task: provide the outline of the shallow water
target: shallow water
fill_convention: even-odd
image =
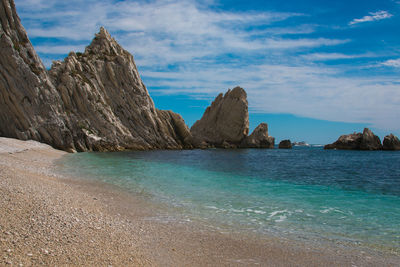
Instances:
[[[327,240],[347,243],[400,252],[400,152],[366,151],[348,151],[324,150],[320,147],[297,147],[291,150],[222,150],[218,149],[204,150],[128,152],[100,153],[83,153],[66,155],[58,164],[60,171],[88,179],[93,179],[116,185],[126,190],[150,196],[152,200],[168,204],[179,209],[187,218],[192,218],[245,231],[264,233],[310,240]]]

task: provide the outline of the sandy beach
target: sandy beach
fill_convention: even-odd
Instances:
[[[168,216],[163,207],[108,185],[80,180],[75,177],[64,177],[56,173],[54,162],[65,154],[46,145],[31,141],[27,142],[0,137],[0,265],[21,266],[65,266],[244,266],[248,265],[271,266],[400,266],[400,256],[355,248],[351,249],[339,245],[321,246],[274,237],[258,236],[234,232],[220,232],[198,222],[166,220],[159,219]]]

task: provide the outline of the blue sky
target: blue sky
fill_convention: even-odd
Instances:
[[[331,1],[308,0],[230,1],[207,0],[201,1],[175,0],[158,1],[74,0],[67,1],[25,0],[15,0],[18,12],[31,40],[46,66],[50,67],[52,60],[62,59],[71,51],[83,51],[101,26],[105,26],[121,45],[133,54],[141,75],[157,107],[163,109],[170,109],[181,114],[189,126],[198,119],[217,94],[239,85],[247,90],[250,115],[250,128],[255,128],[259,122],[265,121],[269,124],[270,134],[279,141],[286,138],[298,141],[304,140],[310,143],[329,143],[335,141],[338,136],[370,127],[381,137],[392,132],[400,136],[400,1],[395,0]]]

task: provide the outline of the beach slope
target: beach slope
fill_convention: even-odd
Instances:
[[[274,266],[394,266],[400,263],[399,257],[372,252],[331,246],[319,246],[280,238],[255,236],[234,232],[222,232],[198,222],[185,222],[177,220],[160,220],[167,214],[162,206],[104,184],[90,182],[74,177],[65,177],[57,174],[54,161],[62,158],[65,153],[34,141],[23,141],[5,138],[0,139],[0,265],[23,266],[85,265],[90,266],[242,266],[251,265]]]

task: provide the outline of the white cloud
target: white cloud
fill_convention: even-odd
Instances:
[[[366,58],[371,57],[376,57],[376,55],[372,54],[364,54],[352,55],[340,53],[313,53],[309,54],[306,54],[302,56],[304,58],[309,60],[318,61],[336,60],[345,59]]]
[[[386,11],[378,11],[376,12],[372,12],[368,14],[371,14],[363,17],[364,18],[358,19],[353,19],[350,23],[349,21],[349,25],[352,25],[360,23],[373,21],[377,21],[385,19],[391,18],[393,15]]]
[[[384,61],[386,62],[381,63],[382,65],[391,67],[400,68],[400,57],[399,59],[395,59]]]
[[[216,66],[201,70],[181,70],[174,72],[143,72],[144,80],[157,79],[153,82],[154,86],[166,88],[152,92],[162,94],[189,94],[203,99],[208,96],[211,101],[217,94],[239,85],[245,88],[248,93],[250,112],[271,113],[289,113],[317,119],[359,123],[367,123],[379,128],[392,129],[399,126],[395,124],[400,116],[400,79],[395,80],[383,77],[364,78],[358,77],[347,78],[342,76],[340,70],[317,66],[293,66],[264,64],[262,65],[242,67]]]

